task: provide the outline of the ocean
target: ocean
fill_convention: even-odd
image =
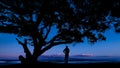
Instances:
[[[70,56],[69,59],[68,63],[75,64],[81,64],[94,63],[107,63],[105,62],[109,63],[107,62],[114,63],[118,63],[119,62],[120,64],[120,57],[118,56]],[[59,57],[55,56],[51,56],[47,57],[43,57],[39,58],[40,61],[47,62],[60,63],[64,63],[64,57],[61,57],[57,56]]]
[[[94,63],[107,63],[105,62],[109,63],[107,62],[114,63],[118,63],[119,62],[120,64],[120,57],[112,56],[70,56],[69,59],[68,63],[73,64],[81,64]],[[38,60],[41,62],[45,62],[58,63],[64,63],[64,57],[62,56],[41,56]],[[16,64],[20,64],[20,61],[18,60],[0,60],[0,65],[7,65]]]

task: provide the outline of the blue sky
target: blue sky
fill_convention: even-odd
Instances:
[[[119,54],[120,50],[120,34],[113,32],[115,31],[110,30],[106,32],[105,35],[107,38],[107,40],[105,41],[100,41],[94,44],[91,44],[86,41],[83,43],[78,43],[74,46],[73,44],[70,44],[69,49],[70,47],[71,52],[70,50],[70,55],[74,55],[85,54],[91,54],[97,56],[120,56],[120,52]],[[65,46],[64,44],[63,46],[61,45],[57,46],[52,48],[52,49],[45,53],[50,54],[54,54],[52,53],[57,54],[55,53],[59,54],[63,54],[62,51]]]
[[[105,41],[100,41],[92,45],[85,41],[84,43],[77,43],[76,45],[70,44],[69,45],[70,51],[70,55],[76,55],[87,54],[91,54],[97,56],[120,56],[120,34],[113,32],[115,31],[109,30],[105,33],[105,35],[107,38],[107,40]],[[12,34],[2,34],[1,32],[0,37],[0,58],[16,58],[20,55],[22,55],[20,54],[24,55],[24,53],[21,45],[18,44],[15,38],[18,37]],[[59,46],[55,46],[43,54],[48,55],[54,55],[58,54],[59,55],[63,55],[63,49],[64,49],[66,45],[57,45]],[[31,46],[30,48],[32,48]]]

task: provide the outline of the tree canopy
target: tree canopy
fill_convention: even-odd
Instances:
[[[108,2],[109,1],[99,0],[101,1],[95,0],[1,0],[0,3],[0,32],[3,33],[10,33],[17,34],[19,38],[20,37],[25,37],[25,41],[23,42],[18,39],[16,40],[23,46],[25,53],[30,55],[35,59],[36,59],[43,53],[54,46],[61,44],[66,44],[76,42],[84,42],[84,38],[87,38],[88,41],[92,43],[96,42],[99,40],[104,40],[106,39],[103,34],[103,33],[113,25],[115,28],[116,32],[120,32],[120,24],[118,19],[117,21],[115,17],[119,17],[120,5],[120,1],[118,0],[111,0]],[[53,27],[56,29],[56,32],[54,36],[48,40],[50,32],[51,32]],[[34,46],[34,52],[30,54],[29,49],[25,46],[30,45]]]

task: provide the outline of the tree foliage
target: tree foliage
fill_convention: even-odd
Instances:
[[[103,34],[105,31],[111,27],[111,24],[114,25],[116,31],[119,32],[120,32],[120,24],[117,19],[117,23],[113,23],[113,20],[116,21],[114,17],[119,17],[120,5],[120,1],[118,0],[111,0],[108,2],[109,1],[100,0],[102,1],[94,0],[1,0],[0,3],[0,32],[5,33],[10,33],[17,34],[19,38],[20,37],[25,37],[26,43],[24,41],[24,43],[18,39],[17,39],[20,44],[24,46],[23,47],[25,52],[27,54],[29,53],[26,51],[26,46],[29,45],[30,45],[34,46],[34,50],[32,54],[31,55],[36,61],[38,57],[39,56],[46,51],[54,46],[61,44],[66,44],[74,42],[84,42],[84,38],[87,38],[88,41],[92,43],[96,42],[99,40],[104,40],[106,39]],[[55,31],[54,36],[49,39],[51,40],[48,40],[49,37],[52,31],[56,30]],[[27,44],[27,45],[23,45],[25,44]]]

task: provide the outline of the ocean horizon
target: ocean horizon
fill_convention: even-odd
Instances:
[[[110,63],[108,62],[113,63],[120,63],[120,57],[116,56],[70,56],[69,59],[68,63],[71,64],[82,64],[95,63]],[[64,57],[62,56],[42,56],[40,57],[39,57],[38,61],[40,62],[44,62],[57,63],[62,63],[60,64],[64,63]],[[12,60],[14,59],[10,60],[6,59],[1,59],[0,61],[0,65],[7,65],[16,64],[20,64],[20,61],[18,59]]]

